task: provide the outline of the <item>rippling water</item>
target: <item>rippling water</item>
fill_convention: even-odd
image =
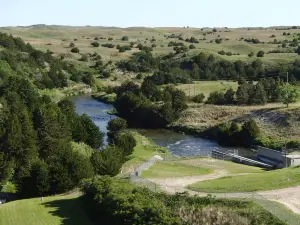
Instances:
[[[226,148],[219,145],[214,141],[202,138],[185,135],[175,132],[168,130],[163,129],[151,130],[139,129],[138,131],[145,136],[149,137],[156,143],[161,146],[166,147],[175,155],[184,156],[207,156],[211,151],[215,149],[220,151],[235,150],[239,150],[239,155],[246,156],[252,156],[255,154],[253,152],[247,149],[241,148]],[[76,106],[76,112],[79,114],[87,114],[102,131],[106,133],[107,131],[107,125],[110,120],[116,116],[107,115],[107,112],[113,109],[112,105],[101,102],[95,100],[89,96],[79,96],[72,99]]]

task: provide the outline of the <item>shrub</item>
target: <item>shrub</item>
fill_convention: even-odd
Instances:
[[[196,48],[194,44],[190,44],[192,45],[189,45],[189,49],[195,49]]]
[[[192,98],[192,101],[196,103],[202,103],[205,97],[206,96],[202,93],[201,93],[197,95]]]
[[[99,47],[100,46],[99,42],[93,42],[90,44],[94,47]]]
[[[116,46],[110,43],[106,43],[108,44],[102,44],[102,47],[113,48]]]
[[[156,47],[156,44],[152,44],[151,47],[154,48]]]
[[[211,31],[216,32],[217,32],[217,29],[214,29]]]
[[[223,93],[218,91],[213,91],[215,92],[211,92],[206,102],[208,104],[214,104],[219,105],[224,104],[224,95]]]
[[[75,45],[72,41],[69,45],[69,47],[73,48],[74,46],[75,48]]]
[[[264,51],[260,51],[257,53],[257,57],[264,57],[265,52]]]
[[[217,38],[219,39],[215,39],[215,41],[217,44],[221,44],[223,39],[221,38]]]
[[[254,54],[255,53],[251,52],[248,54],[248,58],[249,56],[250,58],[254,56]]]
[[[227,57],[228,56],[232,56],[232,53],[230,52],[226,52]]]
[[[74,53],[79,53],[81,51],[76,47],[75,47],[71,49],[71,52]]]
[[[124,41],[128,41],[129,40],[128,36],[123,36],[121,40]]]
[[[218,52],[218,54],[223,55],[225,55],[227,53],[223,50],[222,50]]]
[[[99,38],[97,37],[95,37],[94,40],[99,40]]]
[[[108,40],[111,41],[114,39],[111,37],[109,37]]]

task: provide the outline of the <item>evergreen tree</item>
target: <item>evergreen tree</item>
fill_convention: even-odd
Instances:
[[[249,99],[248,89],[248,85],[245,83],[240,85],[239,85],[238,89],[236,93],[236,98],[237,102],[239,105],[246,104],[248,103]]]
[[[263,86],[261,82],[258,82],[255,86],[254,91],[254,95],[250,97],[254,100],[253,101],[254,104],[263,105],[267,103],[267,96]]]
[[[224,95],[224,100],[226,104],[233,104],[235,100],[234,98],[235,94],[234,90],[231,88],[229,90],[228,89]]]

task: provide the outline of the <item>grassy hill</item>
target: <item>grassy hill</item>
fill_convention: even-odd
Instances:
[[[11,225],[62,225],[62,224],[66,225],[70,224],[75,225],[91,225],[93,224],[88,217],[82,207],[80,195],[78,192],[77,194],[61,195],[57,196],[45,197],[43,201],[39,198],[28,199],[16,201],[11,202],[0,206],[0,224]]]
[[[266,52],[277,49],[283,49],[277,44],[267,44],[275,39],[278,41],[289,40],[290,42],[294,38],[293,34],[299,33],[298,29],[282,30],[278,30],[275,28],[240,28],[236,29],[228,28],[218,28],[216,32],[210,32],[213,30],[209,28],[202,29],[198,28],[148,28],[140,27],[126,28],[104,27],[91,27],[51,26],[38,25],[27,27],[10,27],[0,28],[0,31],[6,32],[20,37],[29,42],[34,46],[42,50],[50,50],[57,54],[65,53],[69,59],[79,59],[82,55],[75,53],[71,53],[69,45],[71,41],[80,49],[80,53],[84,54],[98,52],[106,62],[111,59],[115,61],[128,58],[135,52],[139,51],[136,47],[131,50],[120,54],[116,48],[110,48],[102,47],[101,44],[110,43],[114,45],[129,45],[130,41],[136,44],[140,43],[147,46],[156,45],[153,52],[158,55],[168,53],[173,51],[173,47],[167,47],[170,41],[182,42],[188,46],[191,44],[184,40],[192,36],[200,42],[195,44],[196,49],[188,50],[188,54],[195,54],[199,52],[206,52],[218,55],[218,51],[223,50],[237,55],[230,56],[224,55],[220,57],[230,60],[252,60],[247,56],[251,52],[256,53],[261,50]],[[273,53],[265,55],[263,61],[270,64],[277,63],[285,63],[290,62],[300,57],[294,53]],[[260,40],[261,44],[254,44],[246,42],[240,38],[252,38]],[[92,47],[90,43],[94,41],[94,38],[104,38],[98,40],[100,47]],[[183,40],[178,40],[178,38],[168,38],[173,34],[176,36],[181,35]],[[223,38],[222,43],[218,44],[214,41],[219,38]],[[123,36],[128,36],[129,40],[125,42],[121,40]],[[291,35],[283,35],[283,32],[290,33]],[[109,41],[109,37],[114,39]]]

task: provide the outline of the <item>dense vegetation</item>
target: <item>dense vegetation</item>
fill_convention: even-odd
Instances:
[[[75,67],[75,66],[52,56],[52,52],[48,51],[45,53],[39,50],[34,49],[28,42],[27,44],[20,38],[16,38],[10,35],[4,33],[0,33],[0,46],[5,48],[0,53],[0,71],[1,79],[4,80],[9,76],[13,75],[29,79],[40,89],[49,88],[49,89],[56,88],[60,88],[68,86],[69,80],[80,81],[85,81],[87,75],[79,73]]]
[[[126,181],[118,180],[114,180],[107,177],[103,177],[91,182],[85,182],[83,189],[85,193],[85,206],[88,214],[95,223],[108,224],[137,224],[135,225],[144,224],[178,225],[189,224],[218,224],[222,225],[229,224],[233,225],[236,224],[242,225],[250,224],[283,225],[285,224],[258,206],[251,202],[246,201],[224,200],[217,200],[210,196],[204,198],[196,197],[189,197],[184,193],[173,195],[168,195],[161,193],[155,193],[146,188],[136,187],[130,184]]]
[[[129,81],[122,84],[117,90],[117,98],[114,104],[120,116],[126,118],[131,126],[150,128],[155,128],[164,127],[178,118],[180,112],[187,108],[186,102],[187,98],[184,92],[175,88],[172,86],[165,87],[163,91],[155,84],[149,80],[145,80],[140,87],[134,83]]]

